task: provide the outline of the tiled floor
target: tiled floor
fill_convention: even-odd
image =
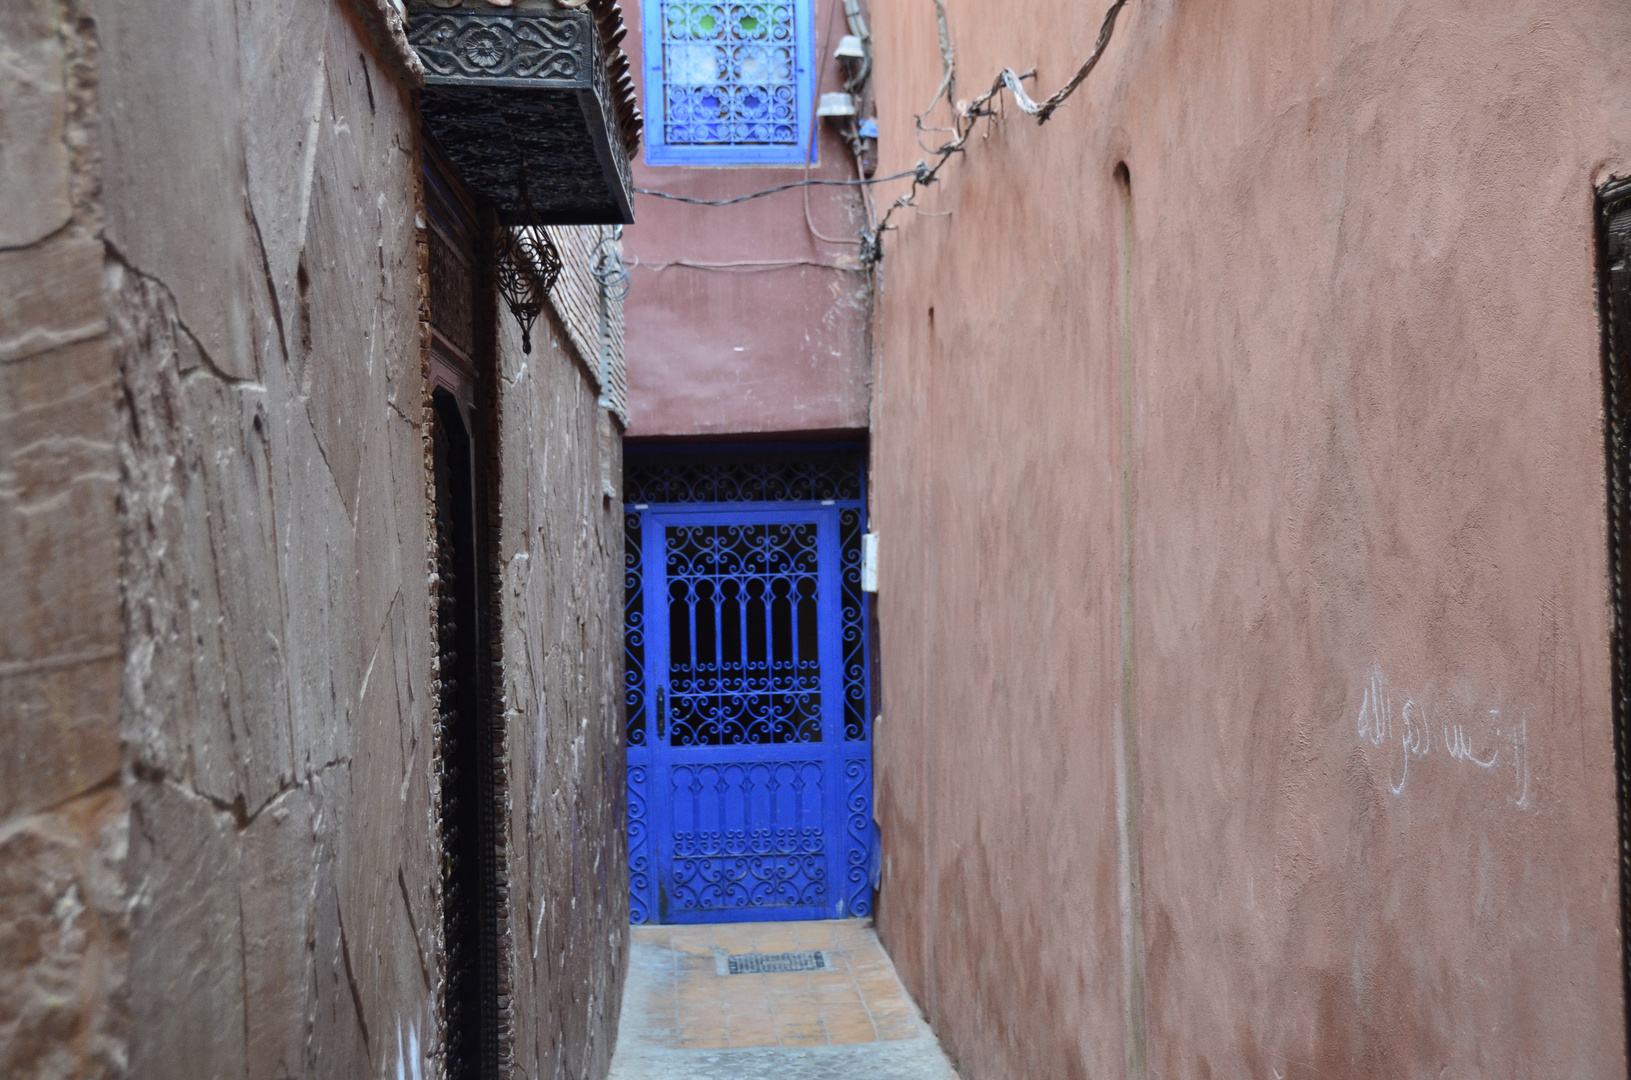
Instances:
[[[754,1077],[890,1077],[956,1080],[932,1034],[922,1022],[867,920],[730,924],[706,926],[644,926],[632,928],[631,964],[612,1076],[615,1080],[731,1080]],[[730,955],[825,951],[831,970],[770,974],[722,974]]]

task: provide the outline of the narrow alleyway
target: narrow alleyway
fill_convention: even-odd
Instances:
[[[631,958],[611,1080],[890,1080],[957,1080],[955,1074],[901,983],[867,920],[639,926],[632,929]]]

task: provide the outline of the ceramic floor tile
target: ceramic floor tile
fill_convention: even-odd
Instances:
[[[912,1039],[920,1037],[922,1025],[914,1019],[910,1021],[895,1019],[876,1019],[877,1038],[881,1041],[890,1041]]]
[[[957,1080],[901,984],[870,926],[861,919],[823,922],[727,924],[633,928],[629,975],[611,1080],[660,1080],[705,1075],[721,1080],[787,1080],[808,1077],[824,1080]],[[824,951],[831,968],[812,972],[720,975],[722,957],[732,954]]]
[[[739,1027],[732,1025],[729,1031],[729,1045],[737,1047],[770,1046],[781,1045],[780,1034],[773,1024],[760,1024],[746,1025]]]
[[[809,1035],[795,1034],[784,1035],[780,1045],[787,1048],[798,1047],[823,1046],[830,1045],[830,1041],[824,1032],[817,1032]]]

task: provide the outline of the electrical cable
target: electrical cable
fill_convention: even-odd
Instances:
[[[812,108],[811,112],[813,123],[804,166],[806,179],[810,179],[810,171],[821,128],[819,112],[819,103],[821,96],[821,79],[826,64],[822,63],[817,68],[814,80]],[[826,243],[852,245],[865,250],[867,241],[864,234],[859,237],[835,237],[824,234],[816,226],[811,215],[809,197],[809,184],[801,190],[804,217],[807,229],[813,238]],[[829,19],[818,55],[824,57],[829,55],[834,22],[837,14],[837,5],[831,5],[828,12]]]
[[[621,301],[626,300],[631,284],[631,280],[621,256],[618,245],[622,240],[623,225],[617,224],[609,233],[604,233],[591,254],[592,274],[610,300]]]
[[[820,137],[820,121],[815,115],[821,89],[821,72],[818,68],[811,110],[813,123],[807,148],[803,179],[725,199],[704,199],[660,190],[634,187],[634,193],[692,205],[718,207],[730,206],[793,189],[802,189],[804,215],[808,231],[816,239],[823,242],[858,246],[865,250],[875,222],[875,209],[867,193],[869,185],[903,179],[917,175],[918,169],[881,177],[865,177],[859,157],[855,161],[857,180],[810,177],[816,140]],[[814,186],[857,187],[861,189],[865,227],[860,237],[834,237],[823,234],[815,225],[811,216],[807,189]],[[659,270],[674,266],[713,270],[733,270],[749,272],[792,266],[812,266],[850,272],[867,272],[864,264],[849,265],[804,259],[790,260],[748,260],[720,263],[679,260],[646,265],[648,269]],[[845,0],[846,21],[853,32],[859,22],[860,35],[868,44],[868,59],[870,67],[870,33],[859,13],[855,0]],[[837,10],[835,5],[829,12],[829,21],[819,55],[827,54]],[[848,80],[845,89],[853,93]],[[633,265],[642,265],[636,256]]]
[[[943,131],[953,136],[949,141],[928,151],[939,158],[932,166],[920,160],[914,169],[879,177],[842,180],[810,177],[728,199],[700,199],[652,189],[633,188],[639,194],[702,206],[728,206],[796,188],[815,186],[862,186],[864,207],[869,186],[911,177],[912,189],[892,202],[876,225],[860,240],[862,264],[872,266],[882,258],[882,238],[895,211],[907,206],[922,214],[915,205],[917,189],[934,183],[947,162],[956,154],[963,152],[979,118],[997,115],[990,105],[1006,88],[1022,111],[1043,124],[1070,98],[1100,61],[1112,37],[1117,18],[1129,0],[1113,0],[1106,13],[1092,51],[1065,85],[1040,103],[1032,99],[1020,83],[1034,76],[1034,71],[1020,74],[1005,66],[993,81],[990,88],[965,106],[955,103],[955,55],[943,0],[935,0],[944,76],[927,108],[916,119],[920,147],[924,131]],[[952,106],[953,126],[949,128],[928,127],[921,122],[943,98]],[[835,243],[858,242],[823,236],[810,220],[807,197],[805,208],[807,226],[818,239]],[[843,270],[849,267],[801,261],[769,265],[824,265]],[[806,162],[808,172],[816,134],[814,130]],[[710,264],[712,268],[758,264]],[[865,206],[869,223],[874,215],[870,206]],[[663,265],[688,265],[680,262]]]
[[[805,185],[802,190],[803,209],[807,228],[811,235],[821,241],[828,243],[843,244],[864,246],[866,242],[864,237],[832,237],[821,232],[815,225],[811,216],[809,198],[809,186]]]
[[[870,236],[876,230],[876,208],[872,199],[869,186],[863,183],[859,187],[865,226],[864,236]],[[863,181],[867,179],[864,173],[865,167],[860,155],[853,155],[858,180]]]
[[[845,91],[853,94],[858,93],[869,77],[872,65],[872,52],[870,31],[859,6],[859,0],[843,0],[846,21],[851,34],[861,39],[863,47],[863,59],[857,70],[845,81]]]
[[[648,262],[633,254],[631,265],[654,272],[658,272],[674,267],[703,270],[710,270],[749,273],[803,266],[857,273],[866,273],[868,268],[859,263],[845,264],[798,258],[775,260],[741,260],[721,262],[711,262],[680,259]]]
[[[922,119],[931,112],[943,96],[956,114],[955,99],[955,52],[949,29],[948,18],[944,0],[934,0],[936,10],[937,32],[940,47],[943,71],[942,79],[930,101],[923,111],[915,116],[915,137],[921,149],[930,153],[936,152],[924,143],[922,137],[925,131],[931,131],[955,135],[955,128],[925,126]]]
[[[723,199],[703,199],[657,190],[634,187],[634,191],[638,194],[701,206],[728,206],[792,189],[810,186],[866,186],[911,177],[918,174],[918,170],[914,169],[885,176],[854,180],[850,179],[808,178],[783,184],[735,197]]]

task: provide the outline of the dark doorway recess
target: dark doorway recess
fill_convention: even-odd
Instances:
[[[440,676],[441,812],[443,856],[443,923],[447,951],[446,1012],[448,1039],[448,1076],[454,1080],[473,1080],[497,1075],[497,944],[496,940],[497,880],[493,778],[493,734],[489,711],[483,707],[481,619],[472,442],[455,401],[444,390],[434,394],[433,444],[436,510]]]
[[[1628,725],[1631,721],[1631,180],[1613,180],[1598,191],[1599,302],[1603,325],[1603,358],[1605,390],[1608,528],[1612,601],[1612,686],[1614,746],[1617,776],[1622,938],[1622,975],[1627,1013],[1627,1032],[1631,1033],[1631,904],[1631,748],[1628,744]]]
[[[505,938],[505,823],[500,712],[497,706],[500,597],[493,572],[498,462],[495,452],[497,406],[493,335],[494,305],[489,268],[494,224],[490,213],[481,212],[428,146],[425,173],[430,323],[430,422],[436,580],[434,617],[438,660],[436,748],[439,773],[442,917],[446,967],[441,1003],[446,1027],[446,1077],[450,1080],[492,1080],[501,1074],[512,1024],[498,991],[506,981],[500,944]]]

